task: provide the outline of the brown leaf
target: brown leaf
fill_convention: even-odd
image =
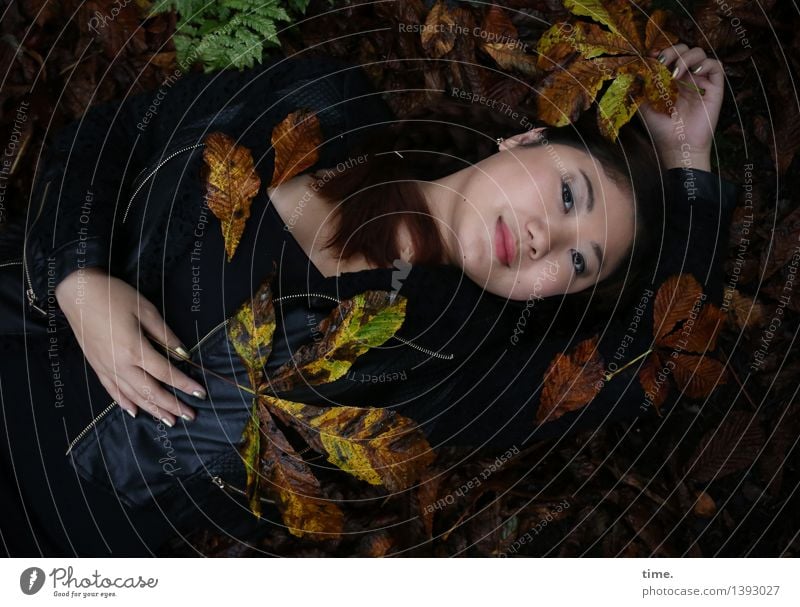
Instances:
[[[266,408],[262,406],[258,410],[261,429],[263,434],[261,438],[260,483],[266,494],[274,498],[290,533],[298,537],[310,536],[314,539],[334,539],[340,537],[344,523],[343,513],[335,503],[325,498],[321,485],[309,467],[291,446],[278,428]]]
[[[692,310],[696,306],[703,291],[701,286],[691,274],[672,275],[665,280],[659,288],[654,303],[654,310],[655,340],[659,341],[672,331],[680,321],[688,318]]]
[[[703,398],[709,396],[717,385],[726,383],[725,369],[722,363],[707,356],[692,356],[681,354],[674,357],[675,366],[672,373],[678,387],[683,390],[689,398]]]
[[[540,423],[557,419],[568,412],[577,410],[588,404],[598,394],[604,373],[604,363],[597,350],[599,336],[594,336],[579,343],[569,356],[559,352],[550,364],[544,378],[545,383],[536,419]]]
[[[390,409],[343,406],[321,407],[265,396],[264,400],[273,411],[280,414],[282,420],[293,427],[314,450],[328,455],[328,461],[354,476],[371,484],[384,486],[391,492],[403,491],[417,481],[435,459],[435,454],[415,422],[398,414]]]
[[[301,109],[291,113],[287,117],[274,127],[271,138],[271,143],[275,150],[274,170],[269,188],[274,188],[302,172],[316,163],[319,157],[319,148],[323,140],[323,136],[318,118],[315,113],[305,109]]]
[[[705,482],[747,469],[752,465],[764,445],[764,433],[758,420],[752,413],[744,411],[731,411],[717,427],[713,427],[703,438],[698,445],[695,453],[686,465],[685,469],[688,477],[697,482]]]
[[[664,337],[658,345],[662,347],[676,348],[681,351],[702,354],[707,351],[714,351],[716,347],[716,340],[723,323],[725,315],[717,306],[711,303],[707,303],[696,311],[693,318],[691,314],[684,321],[682,329]]]
[[[203,155],[206,175],[208,207],[221,223],[228,262],[232,259],[243,233],[246,221],[250,215],[250,206],[260,187],[260,179],[255,169],[251,153],[246,147],[237,145],[231,137],[221,132],[213,132],[206,137]]]
[[[483,43],[480,48],[491,56],[500,67],[507,70],[512,69],[516,70],[530,77],[535,77],[540,73],[536,66],[537,60],[535,56],[526,54],[518,41],[512,41],[510,42],[497,42]]]
[[[421,33],[421,40],[423,47],[431,58],[441,58],[452,50],[455,44],[457,34],[456,17],[442,0],[438,0],[428,14]]]
[[[442,482],[443,474],[432,474],[429,472],[422,477],[417,489],[416,495],[421,517],[424,524],[425,531],[428,538],[432,537],[433,526],[435,510],[435,504],[437,500],[439,492],[439,488]]]
[[[764,305],[755,299],[742,295],[738,289],[729,290],[730,306],[728,314],[731,321],[734,325],[740,329],[744,329],[759,326],[764,322],[765,314]]]
[[[709,494],[704,491],[700,491],[697,495],[696,501],[694,505],[693,511],[696,516],[703,518],[709,518],[715,515],[717,510],[715,501],[713,499]]]
[[[616,140],[620,127],[628,122],[642,103],[649,102],[654,110],[666,113],[677,98],[677,88],[667,68],[649,55],[654,45],[678,41],[674,35],[658,31],[667,18],[657,11],[646,27],[644,42],[630,4],[623,0],[565,0],[564,6],[575,15],[589,17],[604,26],[580,20],[559,21],[541,36],[537,50],[539,54],[538,65],[541,69],[556,71],[542,82],[538,102],[539,118],[556,127],[575,122],[580,114],[592,104],[605,81],[612,81],[600,101],[597,119],[601,131],[609,140]]]
[[[658,374],[663,372],[661,363],[657,354],[652,352],[645,363],[642,367],[639,373],[639,379],[646,396],[652,402],[657,414],[661,416],[660,408],[664,403],[669,392],[669,385],[666,380],[659,382],[658,378]]]
[[[774,226],[772,246],[764,246],[761,259],[761,264],[765,269],[761,278],[762,282],[768,279],[791,260],[798,252],[798,234],[800,234],[800,206]]]

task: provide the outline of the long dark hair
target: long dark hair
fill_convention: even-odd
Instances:
[[[552,128],[530,117],[532,113],[518,107],[500,112],[488,106],[444,98],[433,105],[420,109],[373,132],[350,151],[352,157],[363,155],[367,161],[353,164],[346,170],[329,173],[318,181],[317,191],[324,201],[336,205],[333,214],[338,229],[326,243],[344,260],[361,253],[371,264],[388,268],[401,257],[396,237],[402,222],[406,222],[413,241],[414,264],[445,264],[445,247],[425,200],[415,181],[433,181],[472,165],[497,152],[497,137],[505,138],[536,127],[548,127],[539,142],[523,145],[530,146],[558,143],[588,152],[599,162],[607,176],[623,191],[633,195],[635,203],[635,239],[627,255],[612,273],[592,288],[575,293],[550,297],[535,303],[547,325],[556,313],[566,312],[571,329],[599,314],[606,318],[627,307],[639,292],[641,281],[661,243],[664,209],[658,158],[643,128],[634,121],[620,128],[618,142],[610,142],[599,132],[593,112],[584,113],[574,125]],[[528,302],[508,300],[510,307],[532,305]]]

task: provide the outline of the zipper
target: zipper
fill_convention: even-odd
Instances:
[[[171,153],[154,167],[141,181],[136,187],[130,198],[121,223],[125,223],[126,220],[134,199],[139,192],[144,186],[157,172],[166,163],[177,156],[185,152],[201,147],[205,146],[205,142],[184,147]]]
[[[69,455],[73,447],[88,434],[91,429],[117,405],[117,401],[113,401],[102,411],[70,442],[65,455]],[[399,341],[430,356],[451,361],[455,356],[451,353],[442,354],[415,344],[395,335],[393,337]],[[228,325],[235,316],[232,315],[221,322],[213,328],[196,343],[190,350],[190,355],[203,344],[209,337],[213,335],[221,328]],[[282,296],[275,299],[275,303],[285,299],[301,297],[318,297],[330,300],[340,304],[341,300],[326,294],[314,293],[301,293]]]
[[[20,259],[18,260],[13,260],[1,263],[0,264],[0,268],[7,267],[15,265],[22,265],[22,260]]]
[[[233,491],[241,496],[246,497],[246,492],[243,490],[230,484],[224,481],[220,476],[216,475],[211,477],[211,481],[221,489]],[[275,501],[271,499],[263,497],[259,497],[259,500],[264,503],[275,504]]]
[[[34,291],[31,280],[27,262],[27,233],[23,247],[23,254],[22,263],[27,285],[26,294],[29,306],[37,311],[42,315],[46,317],[48,313],[35,303],[38,299]],[[44,205],[51,181],[48,181],[45,185],[44,192],[42,196],[39,209],[36,217],[31,225],[31,228],[38,222]]]
[[[402,343],[411,347],[432,357],[447,360],[452,360],[455,356],[451,353],[440,353],[415,344],[414,343],[396,335],[393,335],[392,338],[396,339]],[[300,297],[307,297],[311,296],[316,297],[325,298],[340,304],[341,300],[325,294],[313,293],[302,293],[282,296],[274,300],[277,302],[286,299]]]
[[[84,438],[94,426],[106,416],[118,403],[114,400],[94,418],[90,422],[69,444],[65,455],[69,455],[74,446]],[[212,335],[216,333],[220,328],[227,325],[233,317],[229,317],[214,327],[190,349],[190,355],[198,348]]]

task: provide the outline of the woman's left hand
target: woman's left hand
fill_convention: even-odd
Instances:
[[[674,76],[678,82],[678,98],[671,110],[675,116],[654,111],[646,102],[639,107],[638,112],[646,124],[655,142],[665,168],[683,167],[710,170],[710,151],[724,95],[724,72],[722,64],[718,60],[707,57],[705,51],[699,47],[690,48],[682,43],[651,52],[652,56],[664,55],[664,65],[679,72]],[[702,94],[686,83],[705,90]],[[698,73],[691,72],[700,68]]]

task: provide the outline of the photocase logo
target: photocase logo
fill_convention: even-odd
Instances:
[[[391,281],[392,290],[390,294],[390,302],[393,303],[399,291],[402,287],[402,283],[407,277],[412,267],[411,260],[413,254],[411,251],[410,246],[406,246],[401,253],[401,259],[394,259],[393,266],[395,269],[392,274]]]
[[[27,595],[32,595],[37,593],[43,587],[45,580],[45,574],[43,570],[37,567],[30,567],[23,571],[20,577],[20,587],[23,593]]]

